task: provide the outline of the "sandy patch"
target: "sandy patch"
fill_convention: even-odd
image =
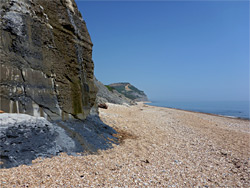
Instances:
[[[129,88],[129,84],[128,83],[125,87],[125,90],[128,91],[133,91]]]

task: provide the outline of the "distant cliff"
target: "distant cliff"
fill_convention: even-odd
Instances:
[[[144,92],[138,89],[134,86],[129,83],[114,83],[109,85],[106,87],[110,89],[108,90],[115,90],[122,94],[126,97],[134,101],[138,101],[136,102],[143,101],[149,101],[148,98]]]
[[[0,99],[0,110],[12,113],[24,113],[36,116],[41,116],[52,120],[59,119],[77,118],[84,119],[89,115],[91,109],[95,108],[95,102],[97,90],[93,78],[92,43],[84,20],[83,20],[74,0],[1,0],[0,3]]]
[[[96,79],[95,78],[95,83],[98,89],[97,98],[97,103],[99,104],[109,102],[109,103],[120,104],[125,104],[130,105],[135,104],[132,100],[126,97],[125,96],[114,89],[115,90],[109,90],[109,88],[101,83],[101,82]]]

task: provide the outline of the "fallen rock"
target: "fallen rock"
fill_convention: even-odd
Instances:
[[[2,113],[0,116],[0,168],[8,168],[18,166],[22,164],[31,164],[31,161],[39,157],[49,157],[57,155],[61,152],[65,152],[71,155],[75,155],[80,152],[89,153],[95,153],[99,149],[106,149],[111,148],[114,143],[118,144],[118,140],[112,135],[117,132],[103,123],[101,121],[97,116],[89,117],[84,121],[78,120],[65,122],[61,121],[51,122],[42,117],[35,117],[24,114],[16,114]]]
[[[105,104],[99,104],[98,106],[99,108],[108,109],[108,108],[107,104],[103,103]]]
[[[20,164],[29,164],[31,160],[32,160],[38,157],[50,157],[51,155],[55,155],[63,150],[59,143],[56,141],[56,137],[62,137],[67,140],[67,145],[63,147],[68,149],[74,148],[74,141],[65,134],[61,135],[60,128],[55,127],[49,122],[45,119],[41,117],[33,117],[28,115],[22,114],[7,114],[5,113],[0,115],[0,123],[1,121],[0,130],[0,159],[3,164],[0,164],[2,168],[18,166]]]

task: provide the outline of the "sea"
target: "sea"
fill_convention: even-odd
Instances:
[[[199,102],[195,101],[189,102],[191,101],[186,102],[174,101],[153,101],[150,103],[146,103],[149,105],[163,107],[172,108],[191,111],[198,112],[214,114],[224,116],[238,118],[246,119],[250,119],[250,114],[249,110],[250,106],[250,102],[248,101],[215,101]]]

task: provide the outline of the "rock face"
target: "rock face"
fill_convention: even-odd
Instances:
[[[92,59],[92,43],[88,31],[74,0],[0,0],[0,7],[0,90],[0,110],[12,113],[24,113],[36,116],[41,116],[52,120],[76,118],[85,119],[95,105],[96,94],[97,90],[94,84],[93,75],[93,71],[94,65]]]
[[[149,101],[148,98],[144,92],[138,89],[134,86],[129,83],[112,83],[114,84],[110,84],[109,87],[114,90],[115,90],[131,100],[138,102],[141,101]]]
[[[84,152],[83,154],[93,153],[100,149],[106,149],[111,148],[113,143],[118,143],[118,139],[113,136],[111,136],[117,132],[100,121],[100,119],[96,116],[89,116],[85,121],[77,120],[50,122],[42,117],[35,117],[24,114],[14,114],[4,113],[0,115],[0,168],[8,168],[17,166],[21,164],[31,164],[32,161],[38,157],[49,157],[57,155],[61,152],[67,152],[68,154],[75,155],[80,152]]]
[[[92,43],[85,23],[73,0],[0,0],[0,113],[0,168],[7,168],[17,166],[21,164],[30,164],[32,160],[38,157],[49,157],[64,152],[71,154],[75,154],[79,152],[89,153],[93,153],[100,149],[109,149],[114,143],[118,145],[118,139],[112,135],[117,133],[115,130],[103,123],[96,114],[97,110],[96,96],[97,90],[94,80],[93,71],[94,65],[92,59]]]
[[[131,105],[135,104],[132,100],[126,97],[122,94],[115,90],[110,91],[108,88],[95,78],[95,85],[96,85],[98,89],[97,98],[97,103],[100,104],[109,102],[110,103],[118,104],[122,105],[124,104]]]

